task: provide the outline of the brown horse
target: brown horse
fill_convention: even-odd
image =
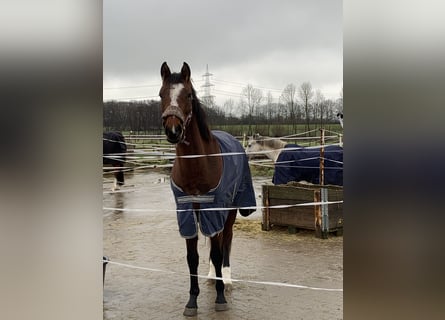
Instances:
[[[197,278],[199,259],[197,247],[199,230],[206,236],[210,237],[210,257],[216,271],[216,290],[215,311],[223,311],[228,309],[227,302],[224,293],[224,283],[222,279],[222,265],[229,267],[229,258],[233,232],[232,228],[237,214],[237,208],[252,207],[256,205],[247,157],[240,143],[227,133],[219,131],[209,131],[204,111],[197,97],[191,82],[191,70],[185,61],[180,73],[171,73],[166,61],[161,66],[162,86],[160,90],[163,125],[168,142],[176,145],[176,156],[171,175],[171,186],[176,200],[179,232],[186,240],[187,258],[190,274],[190,285],[189,298],[184,311],[184,316],[195,316],[197,312],[197,298],[200,292]],[[254,212],[252,208],[239,209],[241,215],[246,216]],[[220,155],[231,151],[231,155]]]

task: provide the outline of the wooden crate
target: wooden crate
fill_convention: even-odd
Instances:
[[[294,232],[298,229],[303,229],[314,230],[317,237],[323,238],[327,238],[329,233],[334,232],[338,235],[342,235],[343,231],[343,203],[333,204],[328,205],[328,228],[322,231],[322,226],[326,218],[322,216],[322,209],[320,205],[306,206],[298,206],[286,208],[267,208],[271,206],[284,205],[289,205],[321,201],[321,187],[327,189],[327,201],[339,201],[343,200],[343,187],[329,185],[327,186],[302,184],[296,182],[292,182],[285,185],[262,185],[262,194],[263,204],[266,208],[262,210],[262,229],[266,231],[270,230],[272,226],[276,225],[283,226],[288,226],[289,232]]]

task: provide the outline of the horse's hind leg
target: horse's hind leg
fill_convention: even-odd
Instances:
[[[233,224],[235,223],[236,215],[236,210],[232,210],[234,211],[229,211],[229,215],[224,226],[222,242],[222,251],[223,255],[222,270],[222,275],[223,281],[227,289],[232,288],[232,273],[230,267],[230,252],[232,248],[233,228]],[[210,259],[209,266],[209,273],[207,277],[212,278],[216,277],[215,267]]]
[[[233,225],[235,221],[237,212],[238,211],[234,210],[230,211],[223,230],[222,247],[223,258],[222,265],[222,275],[223,281],[226,286],[226,289],[230,289],[232,285],[231,277],[230,258],[231,247],[233,235]],[[208,277],[212,278],[216,277],[215,267],[210,258],[209,265],[209,270]]]
[[[190,275],[190,283],[189,300],[185,307],[183,315],[186,316],[195,316],[197,313],[197,298],[200,292],[198,282],[197,274],[199,262],[199,257],[197,247],[198,237],[191,239],[186,239],[187,255],[187,261],[189,269]]]
[[[237,212],[238,211],[234,210],[229,212],[228,218],[227,218],[223,232],[222,247],[223,252],[222,275],[224,283],[228,289],[232,287],[231,275],[230,260],[231,247],[233,235],[233,225],[236,218]]]
[[[117,171],[115,173],[116,184],[119,186],[125,185],[124,184],[124,172],[122,168],[124,166],[121,164],[120,163],[117,167]]]
[[[210,256],[214,266],[215,266],[216,277],[222,278],[222,271],[221,273],[223,257],[222,250],[222,233],[221,233],[211,238],[211,247]],[[215,311],[223,311],[228,309],[227,302],[225,298],[224,291],[224,284],[222,280],[218,279],[216,282],[216,286],[217,296],[215,302]]]
[[[114,183],[112,189],[112,191],[119,190],[122,185],[124,185],[124,173],[122,169],[121,170],[122,164],[113,164],[114,178]]]

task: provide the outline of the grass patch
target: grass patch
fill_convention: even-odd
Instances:
[[[251,173],[252,176],[269,177],[273,177],[274,172],[274,168],[273,167],[269,167],[254,165],[250,165],[250,169]]]

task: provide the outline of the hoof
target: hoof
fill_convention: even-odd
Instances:
[[[183,314],[183,315],[188,317],[192,317],[197,315],[197,308],[191,308],[185,307]]]
[[[231,282],[227,284],[225,284],[225,292],[232,292],[233,286]]]
[[[225,311],[229,309],[228,304],[226,303],[215,303],[215,311]]]

